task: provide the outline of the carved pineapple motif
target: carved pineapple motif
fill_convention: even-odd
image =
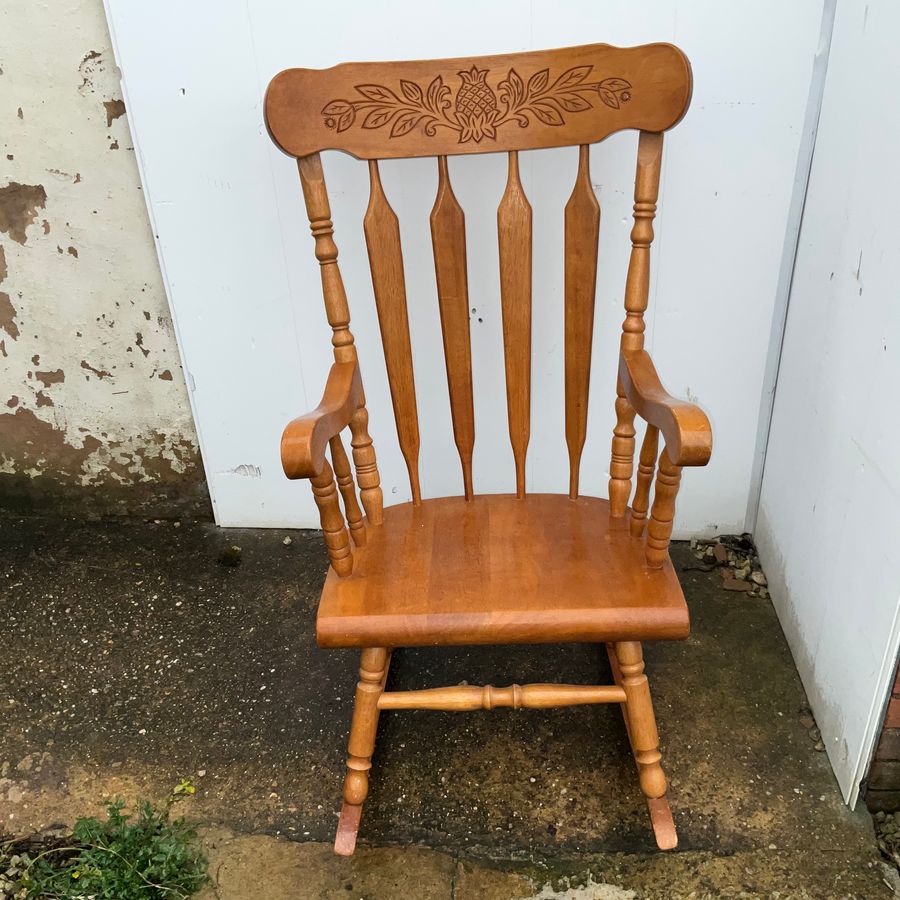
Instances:
[[[461,143],[470,140],[478,142],[485,136],[492,138],[496,138],[495,122],[499,115],[496,95],[486,83],[487,70],[479,70],[473,65],[470,70],[458,72],[462,82],[456,97],[455,106],[456,117],[462,128],[459,139]]]
[[[473,67],[458,73],[461,81],[454,102],[450,101],[451,91],[439,74],[424,88],[415,82],[400,79],[398,93],[383,85],[370,84],[356,85],[354,89],[363,99],[330,101],[322,110],[325,126],[342,132],[354,125],[357,113],[363,116],[362,129],[379,129],[390,125],[390,137],[402,137],[420,126],[426,135],[433,136],[439,127],[452,129],[459,134],[459,142],[480,141],[486,137],[495,140],[498,127],[514,122],[521,127],[527,127],[535,120],[546,126],[559,126],[565,123],[565,114],[582,112],[594,108],[592,100],[597,97],[609,108],[618,109],[631,98],[632,85],[622,78],[610,77],[597,82],[586,82],[593,65],[576,66],[565,71],[551,83],[549,69],[543,69],[532,74],[527,81],[512,68],[498,84],[499,97],[488,83],[489,70]]]

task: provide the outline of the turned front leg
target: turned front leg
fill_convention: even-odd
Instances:
[[[618,667],[621,674],[621,685],[625,691],[626,699],[624,707],[627,718],[629,737],[638,768],[641,789],[648,798],[662,797],[666,793],[667,783],[661,764],[661,755],[659,751],[659,739],[650,695],[648,679],[644,673],[644,664],[641,644],[637,642],[618,642],[614,646]]]
[[[367,648],[362,651],[361,661],[348,747],[347,772],[343,789],[343,803],[338,824],[334,848],[339,855],[349,856],[354,852],[363,804],[368,794],[371,759],[374,749],[379,712],[378,701],[384,689],[391,652],[384,648]]]
[[[344,799],[347,803],[358,806],[365,801],[368,791],[368,773],[371,767],[371,759],[374,749],[378,718],[378,699],[383,691],[388,661],[388,651],[383,648],[363,649],[349,741],[348,771],[344,785]]]

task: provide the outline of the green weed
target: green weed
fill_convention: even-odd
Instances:
[[[77,821],[69,838],[22,849],[22,842],[0,843],[0,900],[167,900],[185,900],[208,882],[206,859],[199,846],[195,831],[181,819],[171,819],[173,805],[196,792],[190,781],[184,780],[175,787],[161,809],[147,802],[139,803],[135,814],[125,813],[125,802],[121,799],[108,803],[106,821],[88,816]]]

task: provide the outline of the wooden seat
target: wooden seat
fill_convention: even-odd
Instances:
[[[688,109],[692,86],[690,66],[682,51],[666,43],[626,48],[595,45],[470,59],[344,64],[326,70],[290,69],[278,74],[268,87],[264,112],[272,139],[297,162],[320,274],[335,359],[318,408],[290,422],[282,435],[281,458],[288,479],[310,479],[331,564],[318,612],[318,640],[323,647],[362,647],[335,851],[352,854],[368,789],[379,714],[382,710],[532,708],[589,703],[620,703],[658,846],[667,850],[677,845],[640,641],[684,638],[689,613],[667,554],[682,466],[704,466],[711,454],[711,429],[703,410],[666,393],[643,343],[664,135]],[[564,299],[565,434],[568,462],[568,496],[529,494],[525,463],[531,431],[532,210],[519,175],[519,153],[563,145],[579,147],[572,189],[559,224],[565,238]],[[509,434],[515,468],[515,496],[475,496],[473,473],[475,435],[465,214],[453,191],[448,156],[485,152],[507,153],[507,184],[497,211],[500,289]],[[379,160],[435,156],[438,186],[430,218],[437,298],[453,433],[460,464],[460,497],[423,499],[419,476],[420,434],[400,227],[379,174]],[[601,211],[590,172],[590,145],[627,128],[638,132],[631,245],[617,373],[607,500],[582,496],[579,478],[587,430]],[[400,451],[408,467],[411,502],[384,509],[379,473],[333,225],[320,152],[339,149],[367,162],[370,199],[363,226]],[[614,684],[599,685],[444,686],[397,692],[384,690],[392,649],[403,645],[593,641],[607,643]],[[636,418],[646,423],[635,472]],[[352,465],[341,435],[349,429]]]
[[[319,606],[317,629],[318,644],[325,647],[641,640],[685,638],[689,633],[688,610],[678,581],[668,559],[660,569],[647,569],[642,544],[633,539],[623,520],[610,519],[607,501],[584,496],[574,500],[559,495],[530,495],[524,503],[513,495],[477,495],[470,504],[460,497],[427,500],[416,506],[409,503],[385,509],[383,525],[355,555],[353,573],[345,579],[330,571]]]

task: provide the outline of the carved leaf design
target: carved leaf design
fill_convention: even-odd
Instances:
[[[338,132],[346,130],[353,122],[355,118],[355,110],[351,103],[343,100],[337,100],[329,103],[322,109],[322,115],[326,117],[326,127],[335,127]]]
[[[571,93],[554,94],[554,98],[566,112],[575,112],[584,111],[591,108],[591,103],[579,94],[570,92]]]
[[[562,91],[567,90],[580,83],[583,82],[593,67],[590,65],[585,65],[572,68],[563,73],[554,83],[553,89]]]
[[[446,108],[450,106],[449,96],[450,90],[443,82],[442,77],[438,74],[430,84],[427,90],[426,99],[427,106],[434,112],[440,115]]]
[[[544,90],[547,86],[549,82],[549,69],[543,69],[531,76],[528,82],[528,91],[531,96]]]
[[[514,68],[511,68],[506,79],[499,83],[499,94],[501,99],[508,104],[509,108],[514,110],[520,106],[524,100],[525,96],[525,83],[521,77]]]
[[[615,109],[619,109],[619,101],[615,94],[611,91],[601,88],[598,89],[598,94],[603,102],[608,106]]]
[[[421,88],[416,83],[406,80],[401,79],[400,84],[401,90],[405,98],[411,102],[421,106],[424,102],[424,96]]]
[[[597,87],[598,94],[603,102],[608,106],[614,109],[620,109],[620,99],[627,102],[630,97],[628,92],[631,87],[630,83],[620,78],[608,78],[600,82]]]
[[[495,139],[498,127],[514,123],[524,128],[536,121],[548,126],[559,126],[565,123],[564,113],[579,113],[595,108],[591,98],[595,92],[605,106],[618,109],[631,98],[631,84],[622,78],[614,77],[590,83],[585,80],[593,69],[593,65],[581,65],[565,70],[551,85],[549,68],[531,74],[527,81],[511,66],[505,78],[497,82],[497,95],[487,81],[488,71],[475,69],[461,73],[466,99],[458,92],[454,113],[451,88],[445,84],[441,75],[435,76],[426,88],[413,81],[399,78],[399,94],[384,85],[370,84],[356,85],[355,90],[363,98],[351,101],[336,99],[325,105],[321,112],[326,127],[342,132],[355,124],[357,113],[364,114],[362,128],[377,129],[390,125],[390,137],[402,137],[420,126],[426,135],[434,136],[439,126],[457,131],[461,143],[484,138]]]
[[[370,100],[382,103],[393,104],[400,102],[398,97],[390,90],[380,85],[357,85],[356,90],[365,97]]]
[[[531,104],[529,108],[540,121],[547,125],[558,126],[563,124],[564,120],[558,109],[550,101],[539,101]]]
[[[600,82],[600,86],[610,91],[617,92],[631,88],[631,84],[623,79],[614,77],[605,79]]]
[[[375,129],[386,125],[396,114],[398,110],[387,107],[374,107],[368,114],[363,122],[362,127],[366,129]]]
[[[402,136],[410,132],[419,122],[425,115],[418,111],[404,111],[399,114],[394,122],[390,132],[391,137],[397,137]]]

